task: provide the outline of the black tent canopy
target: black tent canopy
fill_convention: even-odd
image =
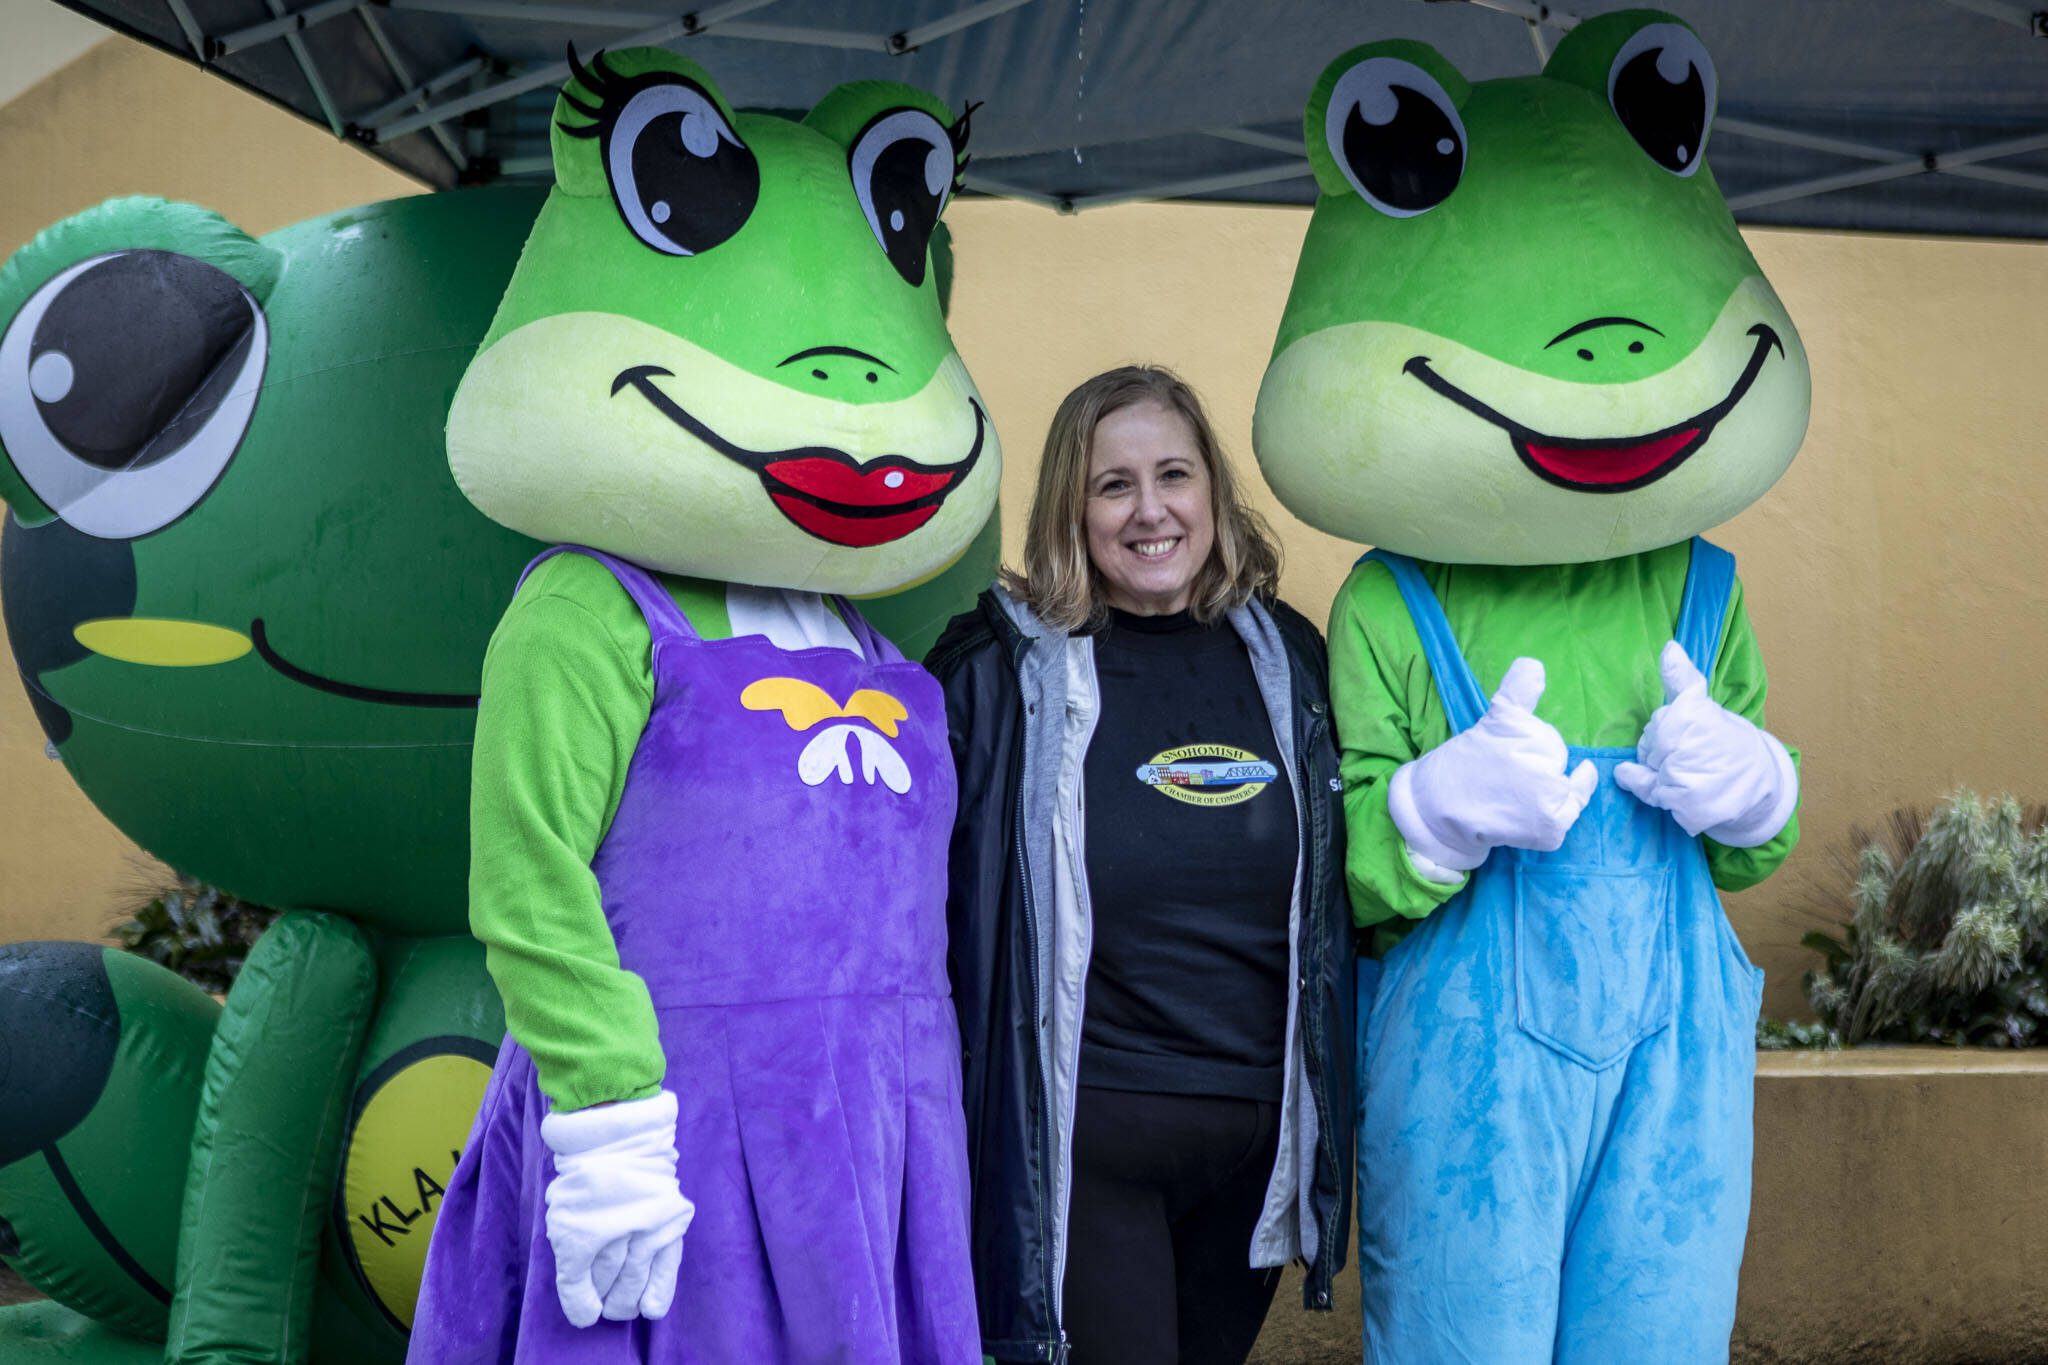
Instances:
[[[62,0],[71,8],[176,53],[367,146],[392,165],[436,187],[548,174],[548,122],[567,50],[665,44],[704,63],[736,106],[802,111],[839,82],[873,77],[911,81],[959,105],[978,100],[968,189],[1074,210],[1139,199],[1308,204],[1315,191],[1300,145],[1300,113],[1313,78],[1338,51],[1396,35],[1430,42],[1472,80],[1533,72],[1560,34],[1591,14],[1624,6],[1605,0],[1212,0],[713,0],[692,8],[659,8],[653,0],[310,0]],[[2048,10],[2009,0],[1663,0],[1701,32],[1718,68],[1721,101],[1709,158],[1738,218],[1746,223],[2048,238]]]

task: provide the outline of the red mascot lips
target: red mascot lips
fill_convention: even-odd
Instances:
[[[1773,329],[1761,322],[1747,331],[1757,341],[1748,362],[1728,394],[1710,409],[1653,433],[1615,438],[1574,438],[1549,436],[1510,419],[1449,382],[1431,368],[1427,356],[1412,357],[1402,370],[1443,396],[1505,431],[1523,464],[1547,482],[1577,491],[1600,493],[1621,492],[1641,488],[1669,474],[1706,443],[1714,428],[1743,399],[1773,349],[1784,356],[1783,344]]]
[[[636,366],[618,374],[611,393],[630,387],[686,432],[758,476],[772,503],[795,525],[814,537],[845,547],[868,548],[907,536],[928,522],[977,464],[986,442],[986,416],[976,399],[967,400],[976,422],[971,448],[963,458],[949,465],[926,465],[892,454],[861,463],[845,452],[824,445],[776,451],[753,451],[725,439],[668,397],[652,382],[654,376],[673,377],[671,372],[655,366]]]
[[[931,518],[958,475],[957,468],[931,473],[894,457],[862,466],[819,454],[773,460],[760,470],[771,499],[799,528],[840,545],[863,547],[884,543],[914,531]]]

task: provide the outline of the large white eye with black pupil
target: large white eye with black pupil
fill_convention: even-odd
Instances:
[[[1334,88],[1324,117],[1327,148],[1354,189],[1378,211],[1396,218],[1418,216],[1446,200],[1461,177],[1466,151],[1466,134],[1456,107],[1440,83],[1421,67],[1396,57],[1367,58],[1341,75]]]
[[[894,268],[912,286],[922,285],[925,274],[928,244],[950,195],[955,174],[955,151],[947,130],[933,115],[917,109],[896,109],[876,117],[856,139],[849,154],[850,172],[857,199],[872,231]]]
[[[104,540],[130,539],[160,529],[184,515],[210,491],[230,462],[254,416],[267,357],[267,323],[260,307],[237,280],[202,260],[163,250],[132,250],[96,257],[70,267],[37,289],[0,335],[0,445],[30,490],[73,529]]]
[[[689,256],[711,249],[735,235],[748,219],[759,197],[759,168],[753,153],[738,139],[714,100],[693,84],[671,78],[649,85],[631,96],[604,134],[605,163],[616,206],[629,227],[643,243],[668,255]]]
[[[1656,163],[1680,177],[1693,175],[1701,164],[1717,100],[1717,78],[1710,58],[1698,37],[1680,24],[1653,23],[1636,32],[1622,47],[1611,65],[1607,89],[1612,109],[1630,135]]]

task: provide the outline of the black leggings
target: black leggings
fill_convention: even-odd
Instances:
[[[1279,1278],[1279,1269],[1250,1269],[1249,1250],[1277,1152],[1278,1105],[1251,1100],[1102,1090],[1083,1086],[1076,1102],[1064,1316],[1073,1365],[1242,1365],[1257,1337]]]

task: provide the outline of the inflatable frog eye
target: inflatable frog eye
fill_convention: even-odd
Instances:
[[[950,130],[923,108],[895,108],[880,113],[857,137],[849,153],[849,167],[857,200],[876,239],[898,273],[913,286],[922,285],[929,243],[956,183],[968,123],[965,114]]]
[[[1704,162],[1705,147],[1717,102],[1717,79],[1714,66],[1699,38],[1682,25],[1657,21],[1638,30],[1619,48],[1607,77],[1607,100],[1622,125],[1653,160],[1676,175],[1692,176]]]
[[[268,355],[268,329],[261,305],[236,278],[202,259],[168,250],[133,250],[97,255],[67,267],[36,289],[0,337],[0,444],[34,498],[76,530],[95,538],[124,541],[160,530],[191,511],[221,477],[251,423]]]
[[[711,249],[735,235],[753,212],[760,190],[760,170],[754,154],[733,130],[731,117],[706,86],[680,72],[659,70],[623,77],[599,51],[588,68],[578,62],[572,49],[569,57],[579,83],[597,103],[564,93],[565,106],[595,121],[588,124],[559,123],[559,130],[570,137],[599,140],[603,167],[617,211],[638,240],[657,251],[673,256],[692,256]]]

